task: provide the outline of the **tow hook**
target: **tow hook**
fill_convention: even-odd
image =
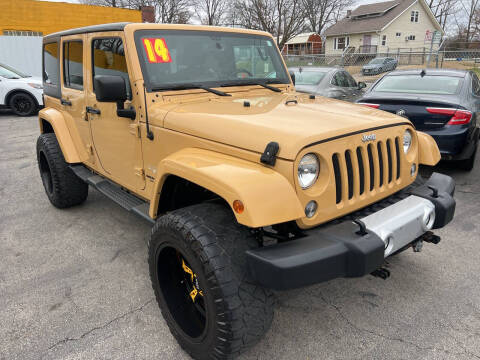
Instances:
[[[369,274],[375,277],[378,277],[384,280],[385,280],[390,277],[391,273],[390,272],[386,267],[383,266],[375,270],[371,273]],[[386,266],[388,266],[388,263],[386,263]]]
[[[419,238],[412,243],[412,247],[414,252],[420,252],[422,250],[423,246],[423,242],[422,238]]]
[[[430,231],[428,231],[425,233],[417,239],[412,243],[412,247],[414,252],[419,252],[422,250],[424,241],[428,243],[437,244],[440,242],[441,238]]]
[[[422,240],[426,242],[431,243],[436,245],[437,244],[441,241],[441,238],[437,235],[430,231],[428,231],[422,236]]]

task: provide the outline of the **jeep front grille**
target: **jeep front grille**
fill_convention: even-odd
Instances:
[[[400,139],[398,136],[393,138],[389,138],[365,145],[361,145],[352,149],[348,149],[342,153],[334,153],[332,156],[336,195],[336,203],[338,204],[342,202],[375,190],[391,183],[395,180],[399,179],[401,174],[400,157],[404,154],[400,152]]]

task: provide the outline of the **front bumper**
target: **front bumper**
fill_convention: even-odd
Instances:
[[[278,290],[283,290],[305,286],[341,277],[359,277],[370,273],[382,266],[386,257],[407,246],[430,229],[442,228],[453,219],[455,204],[453,197],[455,186],[454,180],[448,176],[435,173],[423,184],[402,189],[404,199],[364,217],[358,217],[366,227],[366,232],[362,234],[358,225],[351,220],[307,230],[302,238],[252,250],[246,252],[249,271],[253,279],[264,286]]]

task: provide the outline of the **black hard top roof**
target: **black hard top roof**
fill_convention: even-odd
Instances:
[[[44,37],[44,40],[49,40],[60,37],[78,34],[97,32],[112,31],[123,31],[125,27],[130,22],[120,22],[116,23],[112,23],[96,25],[89,26],[71,29],[50,34]]]

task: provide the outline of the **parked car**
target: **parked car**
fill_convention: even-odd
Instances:
[[[42,79],[25,74],[11,67],[4,64],[0,64],[0,108],[10,108],[16,115],[23,116],[30,116],[37,112],[40,107],[43,106],[43,92]]]
[[[345,70],[341,68],[331,67],[290,67],[289,72],[294,75],[295,87],[298,92],[306,93],[333,98],[344,100],[352,102],[359,98],[363,95],[366,84],[362,82],[357,83],[353,77]]]
[[[273,36],[265,32],[245,29],[188,25],[115,23],[68,30],[43,37],[45,108],[39,112],[40,134],[37,141],[38,166],[45,192],[52,205],[62,209],[82,204],[93,187],[119,205],[153,224],[148,244],[148,267],[155,296],[167,325],[182,348],[195,359],[232,359],[259,341],[272,324],[274,309],[274,290],[292,289],[344,277],[360,277],[371,273],[386,278],[385,258],[412,247],[418,252],[424,242],[437,244],[440,239],[430,231],[446,226],[454,217],[454,179],[436,172],[427,180],[418,175],[419,165],[435,165],[441,158],[435,141],[401,117],[338,100],[322,98],[296,92]]]
[[[368,106],[407,117],[414,125],[416,129],[430,134],[437,142],[443,159],[459,161],[459,165],[467,171],[473,168],[477,151],[479,136],[479,128],[477,117],[480,110],[480,80],[474,72],[463,70],[429,69],[427,70],[409,70],[392,72],[380,78],[358,102]]]
[[[398,64],[398,60],[394,58],[386,57],[378,57],[373,59],[367,64],[362,67],[362,75],[373,75],[395,70]]]

